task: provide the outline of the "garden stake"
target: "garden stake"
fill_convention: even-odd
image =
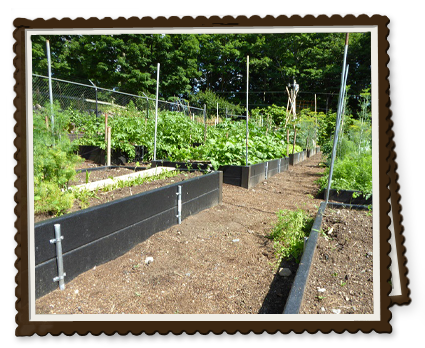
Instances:
[[[105,142],[107,142],[107,136],[108,120],[108,115],[109,114],[105,113]]]
[[[207,132],[206,114],[206,104],[204,104],[203,114],[204,118],[204,143],[206,142]]]
[[[111,127],[107,127],[107,166],[111,166]]]
[[[154,141],[154,162],[156,159],[156,152],[157,134],[157,128],[158,110],[158,102],[159,84],[160,65],[160,63],[158,63],[157,66],[157,80],[156,99],[155,118],[155,122]]]
[[[248,135],[249,131],[248,126],[248,101],[249,83],[249,56],[247,56],[247,85],[246,104],[246,164],[248,167]]]
[[[340,121],[341,113],[342,109],[341,104],[343,101],[345,90],[345,84],[347,80],[346,72],[349,72],[346,69],[346,61],[348,50],[348,45],[349,33],[347,33],[346,36],[345,48],[344,52],[343,65],[341,77],[341,82],[339,98],[338,104],[336,126],[334,138],[332,154],[329,175],[328,183],[327,187],[325,200],[326,204],[328,203],[332,177],[336,151],[336,148],[338,140],[339,125]]]

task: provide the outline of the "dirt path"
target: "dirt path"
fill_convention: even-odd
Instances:
[[[266,237],[270,231],[278,210],[302,208],[312,215],[316,214],[320,199],[314,199],[319,188],[314,182],[324,170],[318,166],[321,158],[319,154],[295,166],[291,166],[287,172],[278,174],[259,184],[253,189],[248,190],[230,185],[223,184],[223,203],[184,220],[182,224],[157,233],[122,256],[106,264],[100,265],[67,283],[64,291],[56,290],[36,301],[36,312],[40,314],[123,313],[146,314],[168,313],[215,313],[219,314],[282,313],[298,264],[287,262],[283,265],[292,269],[293,275],[287,278],[276,276],[275,258],[271,241]],[[146,257],[153,257],[153,262],[145,264]]]

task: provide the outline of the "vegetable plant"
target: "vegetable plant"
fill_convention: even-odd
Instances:
[[[299,262],[303,249],[304,241],[304,237],[308,236],[314,221],[304,210],[299,208],[295,211],[285,210],[281,210],[277,212],[278,219],[273,228],[268,238],[272,239],[274,243],[275,255],[279,264],[283,258],[292,258]]]

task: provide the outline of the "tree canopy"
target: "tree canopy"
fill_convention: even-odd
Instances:
[[[161,63],[160,86],[160,95],[164,100],[177,95],[192,100],[195,94],[209,90],[220,98],[236,105],[246,103],[246,58],[250,57],[249,101],[250,108],[263,107],[271,104],[286,106],[287,98],[285,88],[295,79],[300,86],[298,100],[313,102],[316,93],[319,111],[335,110],[339,91],[345,39],[345,33],[248,34],[133,34],[111,35],[64,35],[32,36],[33,73],[47,76],[46,39],[50,41],[53,77],[87,83],[89,79],[99,86],[133,94],[155,94],[157,63]],[[371,46],[370,33],[351,33],[348,54],[349,73],[348,77],[349,93],[353,96],[347,103],[353,109],[357,107],[357,96],[371,84]]]

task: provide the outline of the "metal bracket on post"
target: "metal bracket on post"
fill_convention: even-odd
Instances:
[[[268,166],[269,162],[266,162],[265,165],[265,180],[269,179],[268,178]]]
[[[305,249],[308,241],[308,237],[304,237],[303,250],[303,254],[305,251]]]
[[[66,274],[63,269],[63,262],[62,247],[61,242],[64,238],[65,237],[61,236],[61,231],[60,224],[56,224],[54,225],[55,233],[55,239],[51,239],[50,242],[52,244],[56,244],[56,253],[58,269],[58,276],[53,278],[53,282],[55,282],[59,281],[59,286],[60,290],[64,290],[65,289],[64,278]]]
[[[182,196],[182,186],[180,185],[178,185],[178,192],[176,193],[178,197],[177,198],[177,213],[176,217],[178,218],[178,224],[181,224],[181,220]]]

